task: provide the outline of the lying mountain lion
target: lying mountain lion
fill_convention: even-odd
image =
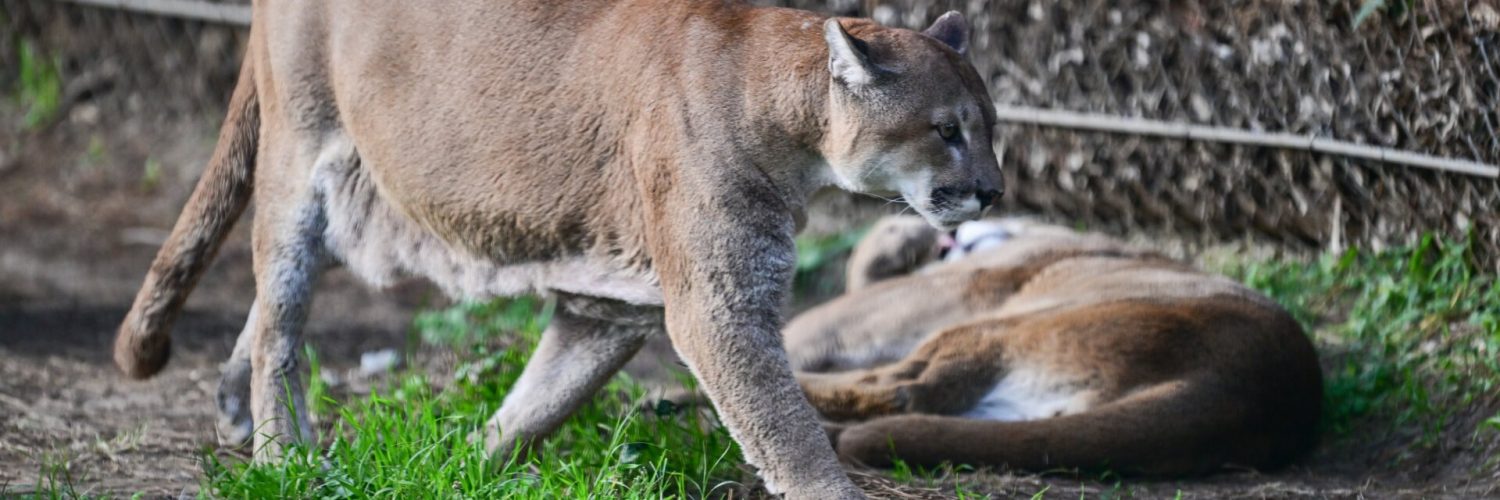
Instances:
[[[850,292],[794,319],[785,330],[785,342],[808,398],[830,423],[829,431],[841,456],[871,465],[888,464],[893,455],[909,463],[930,465],[942,462],[1001,465],[1027,469],[1106,468],[1127,473],[1167,475],[1206,473],[1227,465],[1267,468],[1282,465],[1314,444],[1320,411],[1321,377],[1313,347],[1297,323],[1273,301],[1228,279],[1199,272],[1180,262],[1103,237],[1014,220],[969,222],[960,227],[946,262],[918,269],[938,256],[944,235],[918,220],[899,218],[884,220],[860,244],[850,262]]]
[[[488,448],[507,455],[549,435],[638,350],[648,336],[664,329],[705,388],[730,431],[772,492],[813,499],[860,498],[801,396],[779,340],[781,306],[794,269],[793,237],[810,194],[825,187],[902,197],[933,224],[946,227],[977,218],[1000,196],[1000,173],[992,145],[995,114],[984,83],[966,57],[970,29],[960,14],[948,13],[922,32],[729,1],[615,0],[256,1],[244,64],[214,156],[149,273],[116,339],[115,360],[133,378],[159,372],[168,358],[168,332],[188,293],[253,195],[256,206],[252,236],[257,296],[221,381],[218,400],[224,441],[254,440],[258,460],[274,459],[285,443],[309,439],[297,354],[316,279],[324,269],[338,264],[378,287],[404,276],[426,277],[454,296],[471,298],[536,293],[559,297],[558,315],[485,431]]]

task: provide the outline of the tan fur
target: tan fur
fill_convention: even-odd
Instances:
[[[1176,261],[1102,237],[1034,226],[1016,233],[1002,246],[855,291],[792,320],[784,334],[807,397],[825,418],[835,421],[831,433],[842,457],[872,465],[887,465],[893,455],[913,464],[933,465],[943,462],[1000,465],[1037,470],[1065,467],[1160,475],[1196,474],[1230,466],[1280,467],[1315,442],[1321,399],[1321,378],[1313,348],[1298,324],[1274,302],[1225,278],[1205,274]],[[863,252],[905,251],[891,241],[872,237],[861,244]]]
[[[923,33],[881,27],[863,19],[830,20],[807,12],[749,7],[738,3],[649,0],[383,2],[258,0],[246,64],[217,153],[122,327],[115,357],[131,376],[149,376],[161,367],[169,321],[248,196],[254,166],[256,304],[220,384],[221,429],[227,442],[253,432],[258,458],[276,457],[283,443],[308,437],[296,355],[316,276],[330,265],[344,265],[377,286],[406,275],[425,276],[456,297],[551,293],[562,302],[558,319],[488,427],[487,442],[498,453],[526,447],[547,435],[638,348],[645,332],[665,329],[718,408],[721,417],[772,490],[800,498],[856,497],[795,383],[779,340],[780,311],[794,264],[792,239],[807,196],[826,186],[905,197],[930,223],[947,228],[979,216],[1001,191],[998,167],[992,148],[994,116],[983,82],[963,56],[969,28],[957,13],[947,14]]]
[[[256,159],[255,134],[260,125],[259,104],[255,91],[253,67],[248,60],[243,65],[238,83],[230,103],[218,147],[183,212],[193,216],[180,218],[153,262],[146,279],[117,335],[114,354],[117,365],[132,378],[145,378],[158,372],[167,362],[170,349],[169,332],[189,294],[213,258],[227,233],[243,211],[250,199],[253,171]]]
[[[921,220],[899,217],[884,218],[873,226],[850,255],[845,288],[846,292],[857,290],[877,281],[910,273],[922,266],[937,259],[941,250],[939,242],[941,236],[937,229]]]

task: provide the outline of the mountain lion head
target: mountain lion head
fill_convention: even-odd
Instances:
[[[949,11],[923,32],[884,28],[867,20],[830,19],[823,24],[831,74],[828,131],[824,141],[824,155],[843,189],[875,195],[899,195],[934,226],[948,230],[977,217],[998,200],[1004,190],[992,140],[996,116],[985,85],[966,57],[970,27],[960,14]]]

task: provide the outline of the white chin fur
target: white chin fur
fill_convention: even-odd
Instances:
[[[977,198],[971,197],[956,208],[939,213],[935,213],[930,210],[930,200],[924,199],[919,202],[907,197],[909,203],[929,224],[944,231],[953,231],[962,225],[976,220],[983,214]]]
[[[955,230],[967,219],[957,219],[951,217],[951,212],[940,215],[934,213],[913,203],[912,206],[921,217],[932,226],[946,232],[950,232]]]

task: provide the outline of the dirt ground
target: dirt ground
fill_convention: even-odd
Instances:
[[[124,380],[109,358],[113,332],[213,144],[212,122],[198,119],[136,120],[125,133],[98,134],[103,125],[68,123],[35,133],[0,132],[0,383],[0,496],[32,492],[44,476],[65,478],[81,493],[126,496],[143,491],[149,498],[194,495],[199,487],[199,455],[215,448],[212,396],[218,377],[218,363],[226,358],[252,298],[247,230],[240,226],[194,294],[174,332],[174,357],[164,373],[148,381]],[[1189,481],[1141,482],[1057,474],[1042,476],[991,472],[953,475],[944,481],[964,483],[966,491],[1025,497],[1046,489],[1048,498],[1098,497],[1199,498],[1500,498],[1500,480],[1492,464],[1483,464],[1486,443],[1470,439],[1446,443],[1426,451],[1408,451],[1392,441],[1346,440],[1329,444],[1291,469],[1270,473],[1242,471]],[[360,353],[389,347],[413,352],[408,327],[413,311],[445,301],[423,284],[404,285],[388,293],[372,292],[337,270],[322,280],[307,336],[328,369],[341,372],[358,366]],[[925,498],[934,492],[861,474],[873,493],[899,498]],[[1476,405],[1471,418],[1494,413],[1495,404]],[[0,103],[0,119],[10,113]]]
[[[42,134],[14,142],[0,168],[0,493],[28,492],[49,464],[71,463],[72,480],[85,492],[173,494],[196,491],[199,451],[215,442],[211,409],[219,362],[226,358],[253,296],[246,229],[240,227],[190,301],[175,331],[172,363],[160,376],[146,381],[125,380],[109,359],[113,333],[176,211],[193,182],[190,176],[168,171],[159,185],[148,188],[125,164],[140,165],[146,152],[172,166],[199,164],[212,146],[211,135],[168,127],[148,136],[202,137],[157,149],[156,143],[121,140],[96,148],[106,153],[90,155],[87,139]],[[404,345],[410,313],[429,296],[419,287],[388,294],[371,293],[335,271],[324,281],[308,335],[333,369],[356,366],[361,352]]]

